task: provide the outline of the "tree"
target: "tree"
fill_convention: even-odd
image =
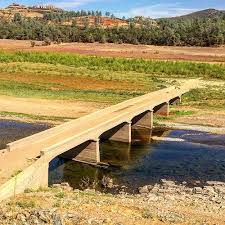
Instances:
[[[21,25],[22,21],[22,17],[20,13],[16,13],[14,16],[13,21],[15,23],[20,23]]]

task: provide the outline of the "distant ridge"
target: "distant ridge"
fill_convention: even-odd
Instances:
[[[209,8],[211,9],[207,9],[198,11],[188,14],[180,16],[175,17],[171,17],[171,19],[194,19],[210,17],[221,16],[225,15],[225,10],[221,10],[213,9]]]

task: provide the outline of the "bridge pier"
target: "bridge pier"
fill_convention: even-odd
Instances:
[[[120,142],[131,143],[131,137],[132,139],[131,132],[131,122],[125,122],[103,133],[100,137],[100,139],[105,140],[118,141]]]
[[[142,127],[145,128],[152,129],[153,127],[153,111],[147,111],[137,116],[132,119],[132,128]]]
[[[177,105],[181,103],[181,96],[178,96],[178,97],[171,99],[169,103],[171,104],[169,105]]]
[[[121,126],[119,126],[119,128],[116,133],[113,134],[109,139],[109,140],[123,142],[127,143],[131,143],[131,137],[132,139],[131,132],[131,124],[130,122],[128,123],[121,124]]]
[[[100,162],[100,155],[99,144],[99,140],[90,140],[86,142],[60,155],[60,157],[73,160],[76,161],[88,163],[92,164],[96,164]]]
[[[154,108],[153,110],[154,114],[158,115],[167,116],[168,116],[170,111],[169,108],[169,102],[164,102],[166,103],[163,103],[155,107]]]

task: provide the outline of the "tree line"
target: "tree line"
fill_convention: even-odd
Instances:
[[[61,21],[67,18],[73,17],[75,12],[63,12],[55,14],[48,13],[44,15],[44,18],[24,18],[19,14],[15,14],[14,18],[10,21],[0,20],[0,38],[4,39],[31,40],[44,41],[46,38],[54,42],[77,42],[124,43],[135,44],[158,45],[183,46],[216,46],[225,44],[225,15],[210,17],[190,19],[158,19],[156,25],[154,25],[145,21],[137,26],[134,19],[130,20],[130,25],[127,27],[123,27],[103,28],[99,26],[90,26],[87,24],[83,27],[78,27],[74,22],[72,26],[66,26],[59,23],[49,23],[49,21],[53,21],[57,18]],[[97,16],[101,17],[102,13],[100,12],[92,12]],[[81,12],[75,16],[83,16],[84,12]],[[112,14],[107,13],[107,17]],[[91,10],[88,14],[92,14]]]

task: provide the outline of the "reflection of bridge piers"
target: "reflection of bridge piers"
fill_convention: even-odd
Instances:
[[[48,185],[48,167],[50,162],[55,158],[61,155],[77,160],[97,165],[100,161],[100,140],[114,140],[126,143],[131,143],[132,139],[132,129],[139,127],[146,128],[151,131],[153,126],[153,114],[169,115],[169,104],[177,104],[180,100],[180,96],[189,90],[188,86],[193,88],[196,81],[192,81],[179,89],[172,87],[164,89],[142,96],[132,99],[80,118],[42,132],[10,144],[8,146],[9,157],[11,155],[13,161],[14,153],[20,153],[20,158],[39,158],[38,160],[14,178],[5,184],[0,189],[0,200],[22,192],[27,188],[34,188]]]
[[[100,147],[101,157],[102,155],[101,160],[103,157],[103,162],[107,163],[120,162],[125,162],[130,161],[130,157],[131,145],[130,143],[119,142],[115,141],[107,141],[102,143],[101,143]]]

